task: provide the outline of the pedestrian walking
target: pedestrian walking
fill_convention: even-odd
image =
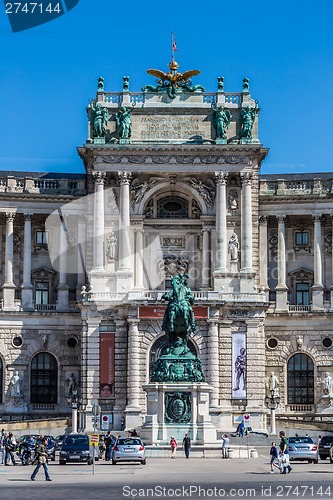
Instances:
[[[191,440],[187,433],[186,433],[182,443],[182,446],[184,450],[186,459],[188,460],[191,447]]]
[[[9,466],[8,460],[9,456],[11,460],[13,465],[16,465],[14,456],[14,452],[16,449],[16,442],[15,438],[11,432],[9,432],[7,437],[5,441],[5,466]]]
[[[228,458],[228,450],[229,442],[230,442],[229,438],[227,434],[223,434],[222,437],[222,458]]]
[[[50,477],[47,465],[48,456],[47,453],[47,438],[43,438],[39,444],[38,444],[36,449],[37,459],[37,465],[33,472],[31,476],[31,480],[34,481],[37,474],[41,466],[43,466],[45,474],[45,480],[48,481],[53,481]]]
[[[112,440],[111,433],[112,432],[108,431],[105,438],[105,461],[109,461],[110,459],[111,452],[112,448]]]
[[[5,441],[7,436],[4,430],[2,430],[0,438],[0,444],[1,460],[1,464],[4,464],[5,462]]]
[[[238,426],[236,432],[237,433],[239,437],[243,437],[244,436],[245,428],[244,421],[241,421]]]
[[[288,455],[288,439],[286,436],[284,431],[280,431],[279,435],[280,437],[280,452],[285,455]],[[289,473],[292,469],[291,465],[290,467],[289,457],[289,455],[287,458],[288,462],[287,468]]]
[[[274,473],[274,471],[273,467],[276,463],[278,459],[279,455],[278,450],[276,446],[276,442],[272,442],[271,444],[270,453],[270,473]]]
[[[121,420],[121,431],[124,431],[125,429],[125,417],[123,416]]]
[[[176,458],[176,452],[178,445],[177,441],[176,440],[172,435],[170,440],[171,454],[171,458],[174,459]]]

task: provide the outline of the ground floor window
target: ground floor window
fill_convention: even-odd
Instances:
[[[298,353],[291,357],[288,363],[287,370],[288,398],[288,404],[314,404],[314,368],[312,359],[307,355],[303,353]]]
[[[57,383],[58,369],[57,362],[54,356],[47,352],[43,352],[36,355],[33,359],[31,365],[31,403],[42,404],[52,404],[57,403]]]

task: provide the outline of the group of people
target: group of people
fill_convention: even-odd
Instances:
[[[14,453],[17,448],[17,443],[15,437],[12,432],[6,433],[3,428],[1,432],[0,442],[0,446],[2,462],[0,462],[6,466],[10,466],[10,461],[15,467],[16,463]],[[43,466],[46,481],[52,481],[51,477],[50,477],[47,465],[48,461],[48,457],[47,448],[48,440],[42,436],[35,442],[36,466],[31,476],[31,480],[34,481],[37,474],[41,466]]]
[[[186,459],[190,458],[189,457],[191,446],[191,440],[188,434],[186,433],[183,439],[182,443],[182,447],[184,451]],[[178,443],[173,435],[170,440],[171,453],[171,457],[172,459],[176,458],[176,452],[178,447]]]
[[[14,452],[16,449],[16,440],[13,434],[10,432],[7,434],[3,428],[1,432],[0,444],[1,456],[2,460],[1,463],[9,467],[11,461],[12,465],[16,465],[14,454]]]
[[[288,449],[288,439],[286,436],[284,431],[280,431],[279,435],[280,437],[279,452],[277,448],[276,442],[272,442],[270,453],[270,465],[271,469],[270,472],[274,474],[274,467],[276,467],[280,472],[282,474],[290,473],[292,469],[289,458]]]

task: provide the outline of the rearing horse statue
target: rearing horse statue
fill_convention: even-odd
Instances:
[[[164,316],[162,326],[162,330],[165,331],[168,337],[170,346],[174,343],[176,339],[181,339],[185,346],[186,345],[191,332],[195,332],[195,319],[192,306],[194,302],[194,298],[187,281],[187,275],[179,274],[172,279],[172,287],[170,292],[164,294],[161,300],[166,300],[168,303]]]

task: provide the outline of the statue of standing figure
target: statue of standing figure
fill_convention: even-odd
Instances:
[[[229,246],[230,260],[236,262],[234,261],[238,261],[239,243],[238,236],[234,233],[233,233],[230,238],[229,242]]]
[[[214,103],[212,106],[212,122],[216,132],[216,138],[220,138],[225,139],[227,138],[226,131],[230,125],[231,115],[230,111],[221,106],[217,107]]]
[[[333,394],[333,380],[329,373],[327,372],[325,372],[325,374],[323,382],[323,395],[326,396],[332,396]]]
[[[132,131],[132,113],[136,103],[132,103],[132,108],[127,108],[123,105],[116,115],[116,122],[119,129],[119,137],[122,139],[128,139],[131,137]]]
[[[117,238],[113,230],[112,230],[110,235],[108,236],[107,241],[107,257],[109,261],[111,261],[115,260],[116,254],[117,242]]]
[[[254,123],[257,111],[257,108],[258,102],[256,99],[255,103],[255,107],[253,108],[252,108],[248,105],[247,107],[242,109],[240,113],[241,123],[241,137],[247,139],[252,139],[252,130]]]
[[[277,377],[274,372],[271,372],[270,377],[266,385],[267,390],[271,398],[275,398],[279,397],[279,381]]]
[[[95,137],[100,138],[105,137],[107,130],[103,127],[108,124],[109,115],[108,113],[108,109],[103,107],[100,103],[97,103],[96,108],[92,108],[92,114],[94,134]]]
[[[16,398],[20,398],[22,395],[22,381],[18,371],[15,371],[10,380],[9,387],[9,392],[11,397]]]

